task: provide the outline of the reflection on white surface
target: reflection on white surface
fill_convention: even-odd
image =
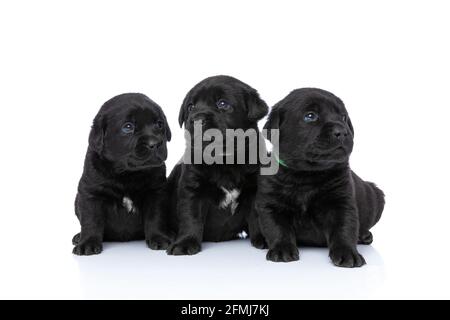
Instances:
[[[103,253],[97,256],[83,257],[73,257],[78,262],[83,297],[91,299],[99,298],[160,299],[279,299],[338,298],[360,298],[369,297],[383,283],[385,276],[383,260],[373,246],[358,246],[360,252],[365,258],[368,264],[361,268],[351,269],[339,268],[332,265],[328,257],[328,250],[324,248],[300,248],[300,261],[285,263],[275,263],[267,261],[265,257],[267,250],[259,250],[252,247],[247,239],[220,243],[204,243],[202,252],[194,256],[169,256],[163,251],[153,251],[146,248],[144,242],[116,243],[105,243]]]

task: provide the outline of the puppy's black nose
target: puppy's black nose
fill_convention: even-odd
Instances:
[[[200,122],[203,127],[204,125],[205,127],[207,118],[205,114],[201,113],[197,114],[195,114],[191,117],[190,121],[193,126],[195,122]]]
[[[135,153],[138,158],[145,158],[149,156],[152,152],[158,150],[159,147],[162,146],[163,141],[155,137],[151,137],[147,138],[144,138],[140,140],[135,149]]]
[[[332,135],[337,139],[341,141],[345,139],[347,136],[348,135],[345,129],[343,128],[338,127],[334,127],[332,131]]]
[[[154,138],[150,138],[147,143],[148,147],[151,149],[159,148],[163,142],[158,139]]]

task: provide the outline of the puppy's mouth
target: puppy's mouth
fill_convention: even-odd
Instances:
[[[220,144],[224,146],[225,147],[227,142],[226,142],[225,138],[226,136],[225,129],[215,128],[217,127],[213,127],[204,129],[200,132],[193,132],[189,131],[190,136],[191,134],[190,140],[189,137],[184,137],[186,138],[186,142],[190,143],[190,147],[193,149],[203,150],[206,147],[211,144]],[[220,141],[216,141],[216,137],[214,135],[206,134],[205,135],[205,131],[211,129],[212,129],[220,131],[220,133],[223,139]]]
[[[155,167],[159,167],[163,165],[164,165],[164,159],[163,159],[157,155],[153,155],[144,159],[133,155],[128,158],[126,162],[126,166],[128,170],[139,170],[147,168]]]
[[[306,164],[311,165],[334,164],[343,163],[348,161],[349,154],[346,149],[346,148],[342,146],[338,146],[338,147],[326,150],[320,149],[307,151],[302,154],[292,155],[286,154],[282,154],[280,158],[284,161],[282,162],[288,166],[288,167],[293,166],[295,167],[297,162],[302,162]]]
[[[194,130],[194,127],[190,126],[186,128],[189,134],[192,139],[197,138],[201,139],[209,136],[207,131],[210,130],[218,130],[223,135],[221,136],[226,136],[226,129],[228,128],[224,128],[213,123],[206,125],[197,128],[197,130]]]
[[[319,150],[309,151],[305,153],[305,160],[313,162],[320,162],[324,161],[329,162],[342,162],[347,160],[349,155],[348,151],[347,150],[344,146],[338,146],[336,147],[331,149],[325,150]]]
[[[149,168],[158,167],[162,166],[164,163],[163,161],[156,161],[151,160],[140,163],[128,162],[127,163],[127,170],[133,171],[134,170],[140,170]]]

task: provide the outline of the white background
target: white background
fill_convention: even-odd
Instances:
[[[225,298],[269,298],[450,298],[449,204],[450,28],[450,8],[447,1],[264,1],[110,1],[2,1],[0,5],[0,78],[1,138],[0,298]],[[71,238],[80,229],[72,207],[84,159],[91,122],[102,103],[113,96],[125,92],[143,92],[160,104],[166,112],[173,134],[167,165],[169,171],[181,156],[184,145],[182,132],[177,123],[178,111],[185,93],[201,79],[216,74],[232,75],[255,87],[270,106],[295,88],[313,86],[332,91],[345,101],[356,131],[354,151],[351,160],[352,168],[363,178],[374,181],[385,191],[387,204],[381,220],[373,230],[374,244],[360,248],[368,264],[360,269],[340,269],[330,264],[326,249],[301,248],[301,261],[284,264],[265,261],[266,252],[252,248],[246,240],[215,244],[205,243],[202,253],[191,257],[175,257],[147,249],[143,242],[105,244],[102,255],[89,257],[72,256]]]

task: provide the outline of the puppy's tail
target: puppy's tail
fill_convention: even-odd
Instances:
[[[375,183],[371,182],[366,182],[367,188],[370,188],[374,198],[375,199],[374,204],[374,214],[375,212],[373,224],[374,225],[380,220],[385,204],[385,195],[383,191],[379,188],[377,187]]]
[[[380,220],[385,204],[385,196],[382,190],[377,187],[374,183],[370,182],[364,181],[360,178],[352,171],[352,176],[355,186],[355,193],[359,213],[360,227],[363,231],[368,230],[372,227]]]

